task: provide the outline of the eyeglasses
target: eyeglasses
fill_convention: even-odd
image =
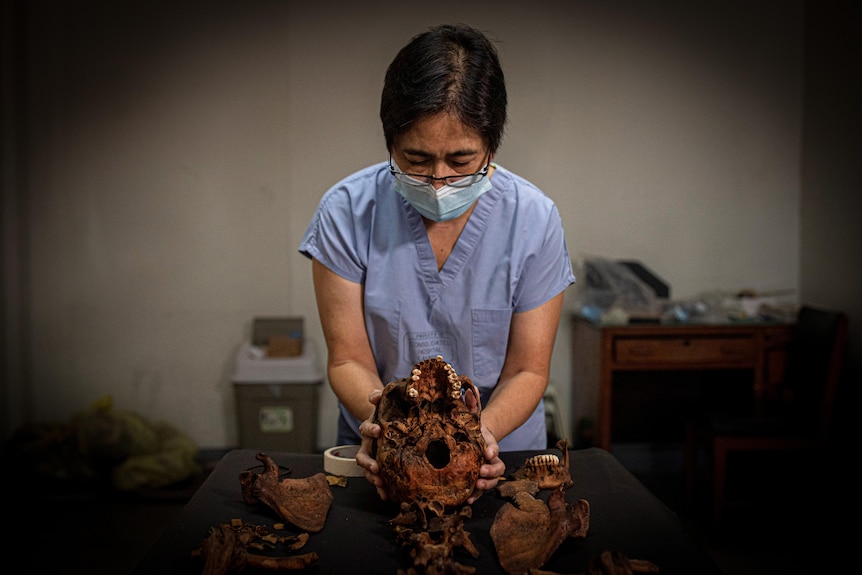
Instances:
[[[490,166],[491,159],[489,154],[488,161],[484,168],[476,173],[439,177],[401,172],[393,164],[391,154],[389,160],[389,166],[390,172],[395,178],[403,183],[415,183],[415,181],[411,182],[409,178],[425,183],[432,184],[436,181],[458,188],[468,187],[479,181],[488,174]]]

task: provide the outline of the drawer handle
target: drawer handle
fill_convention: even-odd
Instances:
[[[630,348],[630,352],[632,356],[641,357],[650,357],[655,355],[655,348],[648,346],[635,346]]]

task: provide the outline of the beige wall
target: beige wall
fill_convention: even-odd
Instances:
[[[42,3],[29,7],[26,121],[15,194],[4,192],[4,205],[22,207],[25,217],[4,225],[24,231],[23,265],[6,265],[9,273],[26,269],[27,291],[17,296],[27,312],[11,311],[4,327],[24,336],[9,341],[24,348],[6,391],[7,432],[23,420],[64,420],[106,393],[122,408],[176,424],[204,447],[227,447],[238,441],[230,373],[237,347],[248,338],[253,315],[304,315],[308,337],[322,344],[307,261],[295,250],[320,195],[343,174],[387,157],[376,112],[383,73],[394,52],[413,35],[438,22],[465,21],[496,35],[510,90],[510,125],[497,161],[540,185],[561,209],[571,254],[640,259],[670,283],[673,297],[686,298],[714,290],[799,288],[803,69],[802,2],[441,2],[413,5],[385,2],[199,2]],[[568,320],[560,328],[552,380],[569,406]],[[325,387],[318,443],[325,448],[334,442],[335,400]]]

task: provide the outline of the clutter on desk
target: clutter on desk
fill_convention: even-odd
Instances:
[[[744,288],[733,294],[727,294],[722,303],[722,308],[729,320],[752,320],[786,322],[791,322],[795,320],[798,309],[798,305],[794,298],[796,290],[790,289],[779,289],[759,292],[750,288]]]
[[[603,257],[591,256],[582,258],[574,263],[575,274],[578,279],[575,285],[575,305],[580,314],[591,322],[607,324],[624,324],[636,322],[659,322],[670,295],[670,286],[640,262],[633,260],[613,260]]]
[[[593,323],[605,325],[623,325],[637,323],[721,323],[740,321],[793,322],[797,308],[793,289],[778,289],[759,292],[748,287],[737,291],[715,290],[685,299],[671,300],[669,285],[652,271],[636,260],[615,260],[590,255],[574,263],[577,280],[575,287],[575,308],[582,317]]]
[[[704,323],[715,322],[719,323],[734,322],[769,322],[788,323],[794,321],[798,306],[792,298],[793,290],[777,290],[759,293],[752,289],[747,288],[737,291],[716,290],[703,293],[691,299],[669,303],[662,317],[662,322],[671,323],[699,322]]]

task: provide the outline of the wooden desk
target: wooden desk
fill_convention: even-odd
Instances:
[[[600,325],[592,323],[577,315],[572,315],[572,361],[573,409],[579,395],[597,399],[594,405],[587,406],[597,425],[594,444],[610,452],[614,433],[615,388],[623,377],[635,388],[639,382],[654,382],[664,377],[671,382],[662,392],[685,394],[689,383],[701,380],[696,376],[714,372],[738,379],[747,375],[743,384],[748,390],[747,399],[737,391],[731,401],[753,401],[757,404],[769,388],[780,381],[786,346],[790,335],[790,324],[777,323],[738,322],[716,323]],[[636,400],[635,410],[647,418],[651,409],[656,409],[656,418],[665,416],[657,408],[669,397],[651,397],[643,393]],[[721,398],[721,378],[713,378],[720,390],[717,395],[714,390],[699,399],[703,401],[725,401],[728,397]],[[584,393],[573,393],[580,388]],[[684,406],[687,400],[679,402]]]

